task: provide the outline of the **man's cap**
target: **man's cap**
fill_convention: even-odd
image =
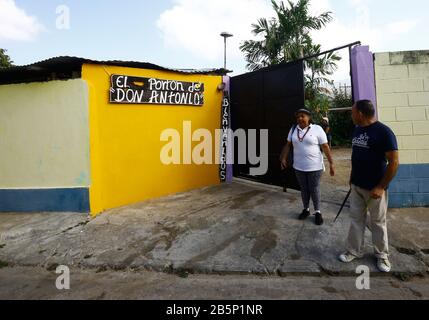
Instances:
[[[296,116],[301,113],[302,113],[306,114],[310,116],[313,115],[310,113],[312,112],[307,109],[303,108],[304,109],[300,109],[295,112],[295,116]]]

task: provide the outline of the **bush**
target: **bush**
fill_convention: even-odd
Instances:
[[[351,146],[351,142],[354,125],[351,119],[351,111],[337,111],[335,112],[331,112],[329,116],[330,120],[330,124],[332,132],[332,146]]]

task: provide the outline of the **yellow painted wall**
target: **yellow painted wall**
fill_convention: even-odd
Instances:
[[[89,133],[88,110],[88,91],[87,84],[81,79],[63,81],[54,81],[24,84],[0,85],[0,189],[55,188],[88,187],[90,183],[89,166]]]
[[[214,139],[216,130],[220,125],[220,120],[222,93],[216,89],[222,81],[222,76],[188,75],[171,72],[120,67],[85,64],[82,68],[82,77],[89,85],[90,119],[91,177],[90,195],[91,213],[96,214],[108,209],[174,193],[185,191],[205,186],[219,184],[219,166],[215,164],[211,165],[176,165],[166,166],[160,162],[160,149],[167,143],[160,141],[161,131],[172,127],[182,133],[183,121],[192,121],[192,129],[206,128],[211,131]],[[141,105],[109,104],[110,74],[147,77],[194,82],[203,82],[205,86],[205,103],[203,107],[155,105]]]

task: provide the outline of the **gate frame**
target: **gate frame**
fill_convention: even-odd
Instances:
[[[355,81],[353,70],[353,64],[352,57],[353,55],[352,50],[356,47],[361,46],[361,41],[358,41],[351,43],[338,47],[318,53],[313,55],[308,56],[295,60],[278,64],[265,67],[255,71],[269,71],[278,69],[285,66],[301,62],[303,63],[307,60],[338,51],[348,48],[349,52],[350,74],[351,84],[352,98],[355,102],[355,86],[354,79]],[[255,180],[248,176],[240,175],[236,176],[235,172],[236,172],[235,168],[236,164],[234,164],[234,177],[250,180]],[[255,72],[254,71],[235,76],[237,77]],[[284,192],[287,192],[287,187],[283,186]],[[305,83],[304,85],[304,96],[305,94]],[[259,181],[257,182],[268,184],[264,182]],[[231,101],[231,110],[232,108],[232,99]],[[233,122],[234,120],[232,117],[231,121]],[[251,129],[250,127],[246,129]],[[232,110],[229,111],[232,113]],[[231,77],[231,79],[235,77]]]

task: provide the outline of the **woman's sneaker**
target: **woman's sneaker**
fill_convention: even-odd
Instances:
[[[323,225],[324,221],[321,213],[320,212],[316,212],[315,217],[315,221],[316,225],[320,226]]]
[[[353,261],[358,258],[359,257],[357,257],[349,252],[345,252],[347,253],[344,253],[339,256],[339,260],[344,263],[349,263]]]
[[[377,266],[380,271],[385,273],[389,273],[391,270],[391,266],[390,261],[386,258],[387,259],[378,258],[377,261]]]
[[[310,215],[310,210],[308,209],[304,209],[302,213],[300,214],[299,219],[300,220],[306,220]]]

